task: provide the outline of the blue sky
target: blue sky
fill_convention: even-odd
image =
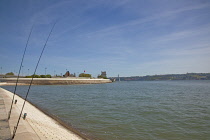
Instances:
[[[160,74],[165,74],[195,72],[210,72],[210,0],[64,0],[21,0],[17,1],[13,0],[0,0],[0,61],[1,73],[6,73],[11,71],[17,74],[28,35],[33,24],[34,28],[31,36],[23,65],[23,71],[20,73],[25,75],[32,74],[43,46],[54,22],[58,21],[49,40],[37,71],[37,74],[45,74],[45,67],[48,74],[63,74],[67,69],[72,73],[78,74],[84,71],[96,76],[102,71],[107,71],[108,76],[137,76]]]

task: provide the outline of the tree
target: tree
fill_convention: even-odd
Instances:
[[[37,75],[25,76],[25,78],[33,78],[31,77],[36,78],[51,78],[52,76],[48,74],[49,75]]]
[[[53,77],[49,74],[44,76],[47,76],[44,78],[49,78]]]
[[[14,73],[12,72],[8,72],[10,73],[6,73],[6,75],[14,75]]]
[[[98,75],[98,78],[108,79],[108,78],[101,75]]]
[[[88,74],[83,73],[79,74],[79,77],[91,77],[91,74]]]
[[[41,78],[46,78],[46,75],[40,75]]]
[[[25,78],[32,78],[32,76],[25,76]]]
[[[38,75],[32,75],[33,78],[42,78]]]

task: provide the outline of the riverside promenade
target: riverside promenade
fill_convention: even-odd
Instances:
[[[98,84],[111,83],[113,82],[109,79],[101,79],[97,78],[93,79],[81,77],[82,78],[77,78],[72,77],[68,78],[34,78],[32,84],[35,85],[66,85],[83,84]],[[17,78],[0,78],[0,85],[15,85],[17,80]],[[18,83],[18,85],[29,85],[31,81],[31,78],[19,78]]]
[[[83,140],[88,139],[78,133],[72,129],[72,131],[71,131],[52,118],[45,114],[34,106],[28,102],[26,102],[23,112],[23,114],[27,112],[27,116],[25,120],[21,117],[20,121],[14,140]],[[9,120],[7,119],[9,110],[10,108],[13,95],[14,94],[2,88],[0,88],[0,140],[10,140],[13,134],[14,128],[17,124],[17,123],[19,116],[24,100],[18,96],[16,94],[15,99],[16,101],[17,99],[17,103],[13,105],[11,116]]]

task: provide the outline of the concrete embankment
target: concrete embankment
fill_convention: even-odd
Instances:
[[[81,84],[97,84],[109,83],[113,82],[109,79],[84,79],[68,78],[35,78],[34,77],[32,85],[33,84],[34,85],[64,85]],[[3,83],[0,85],[11,85],[16,83],[17,79],[18,78],[0,78],[0,82]],[[31,78],[19,78],[18,83],[18,84],[22,85],[26,84],[24,85],[30,84],[31,80]]]
[[[26,102],[23,112],[23,113],[27,113],[27,116],[25,120],[21,117],[20,121],[14,140],[53,140],[51,139],[58,140],[81,140],[88,139],[83,136],[72,129],[72,131],[71,131],[65,127],[59,122],[53,119],[44,113],[28,102]],[[10,108],[13,95],[14,94],[4,89],[0,88],[0,99],[1,103],[0,114],[0,139],[10,139],[13,134],[14,128],[14,126],[16,126],[18,119],[23,103],[24,100],[18,96],[15,96],[15,100],[17,100],[17,103],[13,105],[11,116],[8,122],[7,118],[8,114]]]

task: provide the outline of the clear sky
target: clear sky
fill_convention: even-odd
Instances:
[[[102,71],[106,71],[109,76],[138,76],[160,74],[165,74],[195,72],[210,72],[210,0],[17,0],[0,0],[0,73],[15,72],[17,74],[29,32],[34,23],[34,29],[31,36],[23,65],[23,71],[20,73],[26,75],[33,73],[36,64],[47,37],[54,22],[58,19],[58,22],[47,45],[36,74],[45,74],[45,67],[47,74],[64,74],[66,70],[77,74],[85,71],[96,77]]]

